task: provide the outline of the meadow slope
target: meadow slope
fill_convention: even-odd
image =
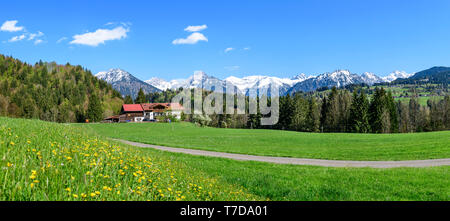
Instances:
[[[0,200],[28,201],[53,200],[175,200],[259,200],[263,198],[247,193],[242,187],[221,182],[196,169],[192,169],[179,161],[174,161],[166,156],[161,156],[108,142],[93,135],[89,135],[69,125],[52,123],[35,120],[0,118]]]
[[[377,169],[363,168],[333,168],[309,166],[280,165],[268,163],[239,161],[217,158],[186,155],[132,147],[112,141],[107,141],[106,137],[69,124],[60,124],[31,120],[0,118],[0,200],[171,200],[329,200],[449,200],[450,192],[450,167]]]

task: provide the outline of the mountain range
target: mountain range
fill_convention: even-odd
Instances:
[[[342,87],[351,84],[365,84],[372,85],[378,83],[391,82],[401,78],[409,78],[415,74],[409,74],[403,71],[395,71],[384,77],[380,77],[370,72],[366,72],[360,75],[351,72],[347,70],[341,70],[320,74],[316,76],[308,76],[304,74],[299,74],[291,78],[282,78],[258,75],[244,77],[242,78],[231,76],[223,80],[209,75],[202,71],[197,71],[190,77],[186,79],[178,79],[167,81],[163,79],[155,77],[145,81],[141,81],[126,71],[119,69],[113,69],[103,72],[99,72],[96,77],[112,84],[113,88],[119,91],[124,95],[130,95],[134,98],[141,87],[146,93],[162,91],[167,89],[190,88],[203,88],[208,90],[212,90],[218,85],[224,88],[231,86],[236,89],[239,93],[248,95],[253,92],[261,93],[272,87],[279,88],[280,95],[291,94],[300,91],[308,92],[324,87]]]

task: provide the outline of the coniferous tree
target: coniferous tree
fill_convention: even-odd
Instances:
[[[124,104],[133,104],[133,100],[131,96],[130,95],[127,95],[126,97],[125,95]]]
[[[350,122],[351,132],[362,133],[366,133],[370,132],[369,115],[368,117],[369,102],[366,95],[365,94],[363,90],[359,95],[358,95],[356,91],[354,91],[353,96],[353,100],[352,105],[350,109],[350,116],[349,118]]]
[[[384,131],[382,126],[387,124],[383,124],[383,117],[385,117],[385,115],[383,115],[385,111],[385,90],[382,88],[376,88],[371,102],[369,108],[369,122],[373,133],[381,133]]]
[[[140,89],[134,103],[139,104],[147,103],[146,102],[146,97],[141,87]]]
[[[322,114],[322,126],[324,131],[329,132],[336,132],[339,126],[339,103],[338,92],[336,87],[333,87],[327,99],[326,98],[326,103],[324,103]]]
[[[312,97],[309,100],[308,106],[307,121],[307,130],[310,132],[319,132],[320,130],[320,113],[319,108],[316,101],[316,98]]]
[[[292,114],[294,109],[293,102],[293,101],[290,95],[288,94],[285,96],[280,98],[280,109],[278,125],[277,127],[282,130],[289,129],[290,124],[291,126],[292,118]]]
[[[103,118],[103,111],[101,103],[99,98],[94,94],[92,94],[89,98],[89,103],[88,108],[86,113],[86,117],[92,122],[98,122],[102,120]]]
[[[306,100],[300,94],[296,94],[293,99],[294,108],[293,109],[292,115],[292,119],[290,127],[292,130],[301,131],[305,131],[306,129],[306,123],[308,108],[308,104]]]
[[[394,133],[398,133],[399,125],[398,114],[398,110],[395,104],[394,98],[393,97],[391,91],[389,91],[386,96],[386,103],[389,114],[390,122],[390,132]]]

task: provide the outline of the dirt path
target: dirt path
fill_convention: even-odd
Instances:
[[[280,157],[258,156],[252,155],[228,153],[209,151],[189,149],[177,148],[146,144],[116,139],[112,139],[129,145],[138,147],[158,149],[159,150],[178,153],[182,153],[194,155],[216,157],[247,161],[254,161],[267,162],[281,164],[309,165],[329,167],[360,167],[383,168],[408,167],[422,167],[439,166],[450,165],[450,159],[417,160],[401,161],[358,161],[336,160],[305,159],[300,158]]]

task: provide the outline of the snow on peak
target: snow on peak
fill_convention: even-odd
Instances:
[[[166,80],[160,78],[154,77],[146,81],[144,81],[144,82],[153,86],[161,90],[166,90],[170,88],[171,87],[171,83],[166,81]]]
[[[414,75],[414,73],[409,74],[404,71],[399,71],[397,70],[384,77],[382,77],[383,80],[387,82],[391,82],[399,78],[408,78]]]
[[[130,80],[131,76],[131,74],[121,69],[117,68],[115,69],[110,69],[109,71],[105,72],[100,72],[97,74],[95,76],[100,79],[104,80],[109,83],[112,83],[124,80]]]

